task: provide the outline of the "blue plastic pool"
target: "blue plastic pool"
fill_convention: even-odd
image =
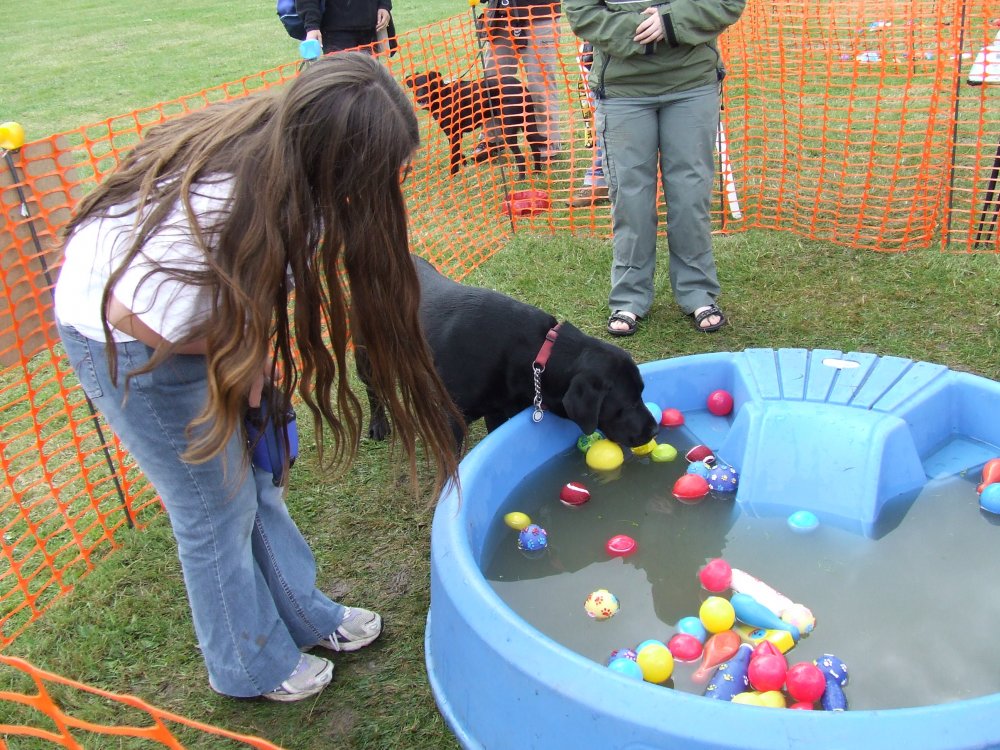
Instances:
[[[541,748],[600,747],[651,750],[659,748],[760,750],[782,748],[963,749],[1000,747],[1000,695],[919,708],[834,713],[773,710],[730,704],[631,680],[573,652],[531,627],[499,599],[482,575],[480,563],[486,535],[504,501],[524,477],[575,442],[580,430],[569,421],[549,416],[536,425],[525,411],[483,440],[461,463],[462,499],[450,491],[441,498],[432,529],[431,604],[425,639],[427,670],[438,707],[464,748]],[[746,512],[762,514],[807,508],[871,534],[888,499],[919,489],[930,479],[972,470],[1000,454],[1000,383],[937,365],[900,358],[825,350],[755,349],[742,352],[696,355],[642,365],[646,400],[682,409],[693,434],[741,472],[737,501]],[[733,393],[735,409],[729,417],[714,417],[704,408],[707,395],[719,387]],[[813,495],[803,498],[794,480],[806,472],[817,478]]]

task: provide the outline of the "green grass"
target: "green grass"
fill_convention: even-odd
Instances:
[[[324,747],[449,749],[457,746],[436,710],[423,666],[423,630],[429,602],[429,539],[433,497],[412,498],[407,477],[385,446],[365,441],[354,466],[338,481],[317,470],[308,430],[302,430],[302,456],[293,471],[288,506],[316,552],[320,585],[343,601],[379,609],[386,617],[386,635],[369,650],[338,656],[335,684],[315,700],[286,705],[230,700],[210,692],[197,650],[173,541],[164,515],[143,532],[122,532],[123,549],[108,556],[5,652],[57,673],[112,691],[136,695],[159,707],[205,723],[260,736],[292,750]],[[671,301],[664,260],[657,274],[657,303],[635,337],[620,341],[641,362],[682,355],[758,347],[832,348],[922,359],[1000,379],[1000,310],[996,302],[1000,271],[995,256],[948,256],[933,250],[896,254],[856,252],[782,233],[753,231],[715,240],[728,327],[716,335],[699,335]],[[58,3],[19,3],[17,16],[6,15],[8,67],[19,75],[0,92],[0,120],[19,119],[33,139],[194,92],[296,59],[296,43],[284,35],[269,0],[244,4],[213,0],[135,0],[113,6],[88,0],[64,0]],[[546,309],[596,336],[604,332],[611,244],[601,237],[520,233],[466,281],[491,287]],[[59,703],[75,716],[97,722],[146,724],[138,713],[77,691],[56,688]],[[396,8],[396,23],[400,32],[469,10],[457,0],[432,0]],[[29,709],[1,702],[3,718],[47,728],[47,720]],[[228,747],[216,737],[190,730],[177,730],[188,748]],[[0,690],[31,688],[21,673],[0,667]],[[8,740],[11,748],[49,748],[50,743],[20,737]],[[79,736],[86,747],[110,747],[107,738]],[[113,747],[148,748],[150,743],[116,739]],[[470,689],[481,676],[470,663]]]

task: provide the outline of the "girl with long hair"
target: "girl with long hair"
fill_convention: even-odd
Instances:
[[[380,63],[363,53],[344,53],[314,62],[288,85],[203,109],[155,127],[80,205],[64,231],[65,258],[55,292],[58,329],[79,381],[162,497],[175,536],[197,637],[213,689],[225,695],[294,701],[319,693],[332,679],[333,663],[302,651],[316,647],[348,652],[369,644],[381,633],[381,617],[370,610],[337,604],[316,588],[314,555],[289,515],[271,473],[250,466],[244,418],[249,407],[258,407],[264,381],[269,382],[271,417],[277,419],[296,391],[312,416],[321,464],[343,469],[354,459],[361,434],[362,410],[347,381],[348,320],[369,351],[374,386],[390,408],[396,437],[416,472],[419,440],[440,486],[457,474],[450,418],[456,411],[437,374],[418,323],[419,285],[409,253],[406,210],[401,182],[418,142],[417,119],[405,94]],[[322,448],[328,437],[334,449],[324,456]]]

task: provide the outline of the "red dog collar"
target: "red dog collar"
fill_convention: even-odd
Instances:
[[[544,341],[532,365],[534,386],[534,397],[533,404],[535,408],[531,419],[537,423],[541,421],[544,415],[541,393],[541,375],[544,371],[555,342],[558,337],[559,330],[562,324],[560,323],[550,329],[547,333]]]

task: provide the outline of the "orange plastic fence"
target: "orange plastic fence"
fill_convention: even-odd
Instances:
[[[1000,209],[1000,108],[994,83],[1000,81],[1000,45],[994,5],[986,0],[762,0],[748,4],[744,18],[722,37],[722,56],[727,66],[715,225],[720,232],[752,227],[788,231],[858,249],[907,251],[938,246],[946,252],[1000,252],[997,214]],[[60,263],[56,237],[78,198],[111,170],[148,127],[206,105],[281,84],[297,75],[298,64],[292,63],[192,95],[31,142],[18,151],[4,152],[0,173],[0,259],[0,470],[0,651],[119,544],[120,530],[160,512],[156,495],[89,404],[61,355],[51,323],[51,288]],[[459,279],[500,249],[514,231],[575,232],[608,238],[611,222],[607,205],[566,206],[593,157],[590,107],[576,41],[563,20],[560,28],[557,74],[552,84],[559,105],[562,153],[519,174],[510,151],[479,165],[469,159],[480,129],[461,135],[455,168],[440,118],[481,116],[483,109],[457,111],[456,99],[426,97],[415,78],[436,70],[445,83],[481,81],[486,40],[477,31],[478,5],[465,13],[401,36],[396,54],[381,58],[398,80],[412,82],[424,142],[407,183],[413,248]],[[78,726],[41,698],[36,704],[64,733]],[[91,689],[4,657],[3,663],[42,678]],[[0,731],[41,736],[38,730],[0,726]],[[151,716],[183,721],[142,704]],[[519,134],[520,148],[529,155],[529,137]],[[0,701],[25,702],[5,692]]]

